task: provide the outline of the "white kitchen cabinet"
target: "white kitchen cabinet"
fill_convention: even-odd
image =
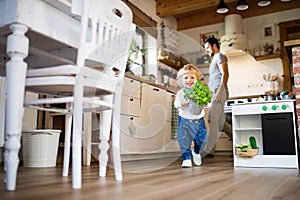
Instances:
[[[135,154],[140,153],[141,149],[141,141],[142,133],[141,122],[141,118],[139,117],[127,115],[121,115],[121,144],[121,154]]]
[[[128,115],[136,116],[140,116],[140,112],[141,110],[140,108],[141,100],[136,98],[123,95],[122,94],[121,101],[121,114]]]
[[[156,87],[146,84],[142,84],[141,116],[143,129],[142,146],[142,152],[153,153],[163,152],[163,143],[164,127],[166,122],[169,115],[166,106],[166,97],[167,99],[166,91]]]
[[[230,138],[225,134],[227,133],[221,132],[218,139],[215,149],[216,152],[232,152],[232,143],[231,138]]]
[[[250,103],[240,104],[233,105],[232,110],[233,143],[233,147],[238,144],[249,144],[249,136],[255,136],[257,145],[259,148],[259,154],[250,158],[238,157],[236,154],[234,148],[234,167],[267,167],[290,168],[299,168],[298,159],[298,148],[299,148],[297,131],[296,128],[295,109],[293,100],[287,100],[283,101],[254,102]]]
[[[129,156],[136,154],[140,155],[179,151],[179,148],[176,139],[171,139],[172,102],[173,103],[174,94],[163,89],[144,83],[126,78],[122,95],[121,120],[121,154]]]
[[[121,114],[127,115],[140,116],[141,92],[140,93],[141,84],[140,82],[135,80],[124,77],[124,85],[122,93],[121,108]]]
[[[120,128],[121,128],[120,142],[121,154],[135,154],[141,152],[141,139],[142,135],[141,118],[140,114],[141,110],[141,91],[140,93],[141,86],[141,82],[125,77],[124,80],[124,84],[122,93],[121,112]]]
[[[141,93],[140,89],[141,85],[141,82],[130,78],[125,77],[124,80],[124,84],[122,94],[123,95],[139,99],[141,98]]]

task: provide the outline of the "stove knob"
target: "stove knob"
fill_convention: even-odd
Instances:
[[[275,106],[274,104],[272,107],[272,111],[273,109],[275,111],[277,108],[276,104]]]
[[[262,106],[262,110],[265,111],[267,110],[267,106],[263,105],[265,106]]]
[[[284,104],[281,106],[282,110],[286,110],[287,109],[287,105],[285,104]]]

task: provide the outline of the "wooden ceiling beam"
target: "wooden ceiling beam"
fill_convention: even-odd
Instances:
[[[300,8],[300,4],[299,1],[292,1],[283,3],[279,0],[273,0],[270,6],[263,7],[259,7],[256,1],[248,1],[249,5],[248,9],[244,11],[240,11],[236,10],[236,3],[232,2],[233,3],[227,3],[229,10],[226,14],[220,14],[216,13],[216,8],[215,6],[191,12],[178,15],[174,16],[177,18],[177,31],[181,30],[198,27],[219,23],[224,22],[225,15],[236,14],[240,14],[244,18],[252,17],[267,14],[293,9]]]
[[[217,6],[219,2],[219,0],[184,0],[186,1],[180,0],[156,0],[156,12],[158,16],[163,17],[172,16],[198,10],[201,9],[213,6]],[[235,2],[237,2],[237,0],[226,0],[226,3]]]

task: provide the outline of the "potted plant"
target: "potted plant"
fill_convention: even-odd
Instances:
[[[129,50],[129,53],[127,61],[126,71],[133,73],[133,72],[132,68],[137,67],[139,68],[140,66],[142,69],[142,75],[144,72],[144,68],[143,64],[145,59],[145,49],[141,48],[137,40],[138,39],[132,39]],[[141,55],[143,60],[142,63],[138,63],[137,61],[139,54]]]
[[[202,110],[204,105],[207,105],[210,101],[211,103],[212,95],[207,85],[203,84],[198,79],[195,84],[191,89],[186,89],[185,87],[184,91],[185,95],[184,96],[187,100],[191,100],[191,102],[189,105],[189,109],[192,114],[196,115],[200,114]]]

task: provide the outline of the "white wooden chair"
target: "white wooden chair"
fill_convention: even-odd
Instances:
[[[81,30],[80,43],[77,54],[77,60],[75,65],[64,65],[33,69],[28,70],[26,81],[26,90],[42,94],[51,95],[55,98],[39,99],[25,102],[25,106],[56,112],[64,112],[66,116],[65,144],[63,174],[66,176],[68,172],[72,117],[73,117],[72,142],[72,182],[73,188],[81,188],[82,146],[83,112],[100,112],[100,135],[99,176],[105,176],[107,167],[110,131],[112,122],[112,151],[116,180],[122,180],[122,172],[119,146],[121,93],[123,84],[123,80],[130,43],[135,31],[135,26],[132,22],[132,13],[128,6],[122,1],[98,0],[77,0],[72,7],[72,13],[80,16],[81,24]],[[59,104],[66,103],[66,109],[46,108],[42,105],[49,104]]]
[[[4,131],[5,125],[4,127],[5,121],[4,123],[5,117],[5,103],[6,87],[6,78],[1,76],[0,77],[0,147],[3,147],[4,145]]]

